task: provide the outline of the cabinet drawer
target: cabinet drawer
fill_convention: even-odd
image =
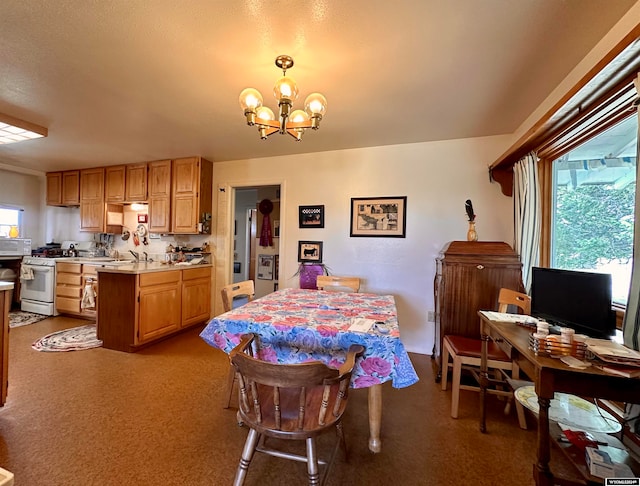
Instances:
[[[88,265],[84,264],[82,267],[82,273],[86,275],[97,275],[97,266],[95,265]]]
[[[195,269],[183,270],[183,280],[189,280],[201,278],[210,278],[211,274],[211,268],[207,267],[208,268],[199,268]]]
[[[82,265],[83,264],[77,263],[57,262],[56,267],[57,272],[61,272],[76,273],[80,274]]]
[[[65,297],[74,298],[78,299],[81,298],[82,292],[81,288],[76,286],[62,285],[58,285],[56,288],[56,295],[59,297]]]
[[[80,308],[80,299],[73,299],[64,297],[60,297],[56,299],[56,307],[59,312],[70,312],[79,313],[81,309]]]
[[[141,287],[164,284],[175,283],[180,282],[180,271],[167,271],[165,272],[158,272],[143,274],[139,276],[140,280],[139,281]]]
[[[82,278],[81,274],[57,273],[57,284],[63,284],[80,286]]]

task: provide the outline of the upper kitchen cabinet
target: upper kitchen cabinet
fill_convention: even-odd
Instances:
[[[105,168],[97,168],[95,169],[85,169],[80,171],[80,231],[99,233],[120,233],[122,229],[123,219],[123,204],[105,203]]]
[[[105,186],[104,201],[111,203],[123,203],[125,200],[125,181],[126,167],[123,165],[119,166],[112,166],[104,168]]]
[[[213,164],[209,161],[200,157],[190,157],[173,160],[172,165],[171,210],[171,232],[177,234],[186,234],[211,233],[212,191]]]
[[[148,163],[148,191],[149,213],[149,232],[154,233],[169,233],[171,221],[170,207],[171,203],[171,160],[162,160]]]
[[[80,171],[80,217],[81,221],[80,230],[98,233],[103,231],[105,220],[105,195],[104,190],[105,168],[97,168],[95,169],[85,169]]]
[[[125,202],[140,202],[147,201],[147,163],[141,163],[139,164],[131,164],[126,166],[125,189]]]
[[[136,164],[106,167],[105,170],[105,201],[108,203],[122,203],[145,202],[147,199],[147,163]]]
[[[46,173],[47,185],[46,204],[52,206],[77,206],[80,204],[79,185],[80,174],[78,170]]]

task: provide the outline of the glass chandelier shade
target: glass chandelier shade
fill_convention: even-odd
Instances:
[[[307,128],[318,129],[320,122],[326,111],[328,101],[321,93],[313,93],[307,97],[304,103],[304,110],[298,109],[291,112],[293,103],[298,99],[299,93],[298,88],[294,80],[286,75],[286,70],[292,67],[294,63],[290,56],[282,55],[276,58],[275,64],[283,70],[283,75],[275,84],[273,90],[274,96],[278,102],[278,117],[267,107],[263,106],[263,98],[260,92],[253,88],[246,88],[240,94],[239,101],[249,126],[257,125],[260,136],[264,139],[276,132],[290,134],[296,141],[300,141]]]

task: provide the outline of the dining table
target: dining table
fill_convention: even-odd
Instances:
[[[382,384],[390,381],[393,388],[403,388],[415,384],[419,379],[401,339],[394,296],[369,293],[353,293],[307,289],[286,288],[281,289],[212,318],[201,333],[201,338],[210,345],[229,354],[244,334],[253,333],[259,336],[258,359],[283,364],[299,363],[319,360],[332,367],[339,368],[344,361],[350,344],[361,344],[366,350],[357,360],[352,375],[351,388],[368,388],[368,405],[370,436],[368,446],[373,453],[381,452]]]

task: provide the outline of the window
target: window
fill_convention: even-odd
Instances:
[[[626,305],[630,285],[633,251],[634,212],[636,179],[638,117],[635,114],[577,147],[553,162],[552,190],[551,267],[566,269],[611,273],[613,280],[613,299],[615,303]]]
[[[19,235],[22,234],[21,219],[22,211],[17,209],[6,208],[0,207],[0,237],[10,237],[10,232],[12,227],[17,227]]]

